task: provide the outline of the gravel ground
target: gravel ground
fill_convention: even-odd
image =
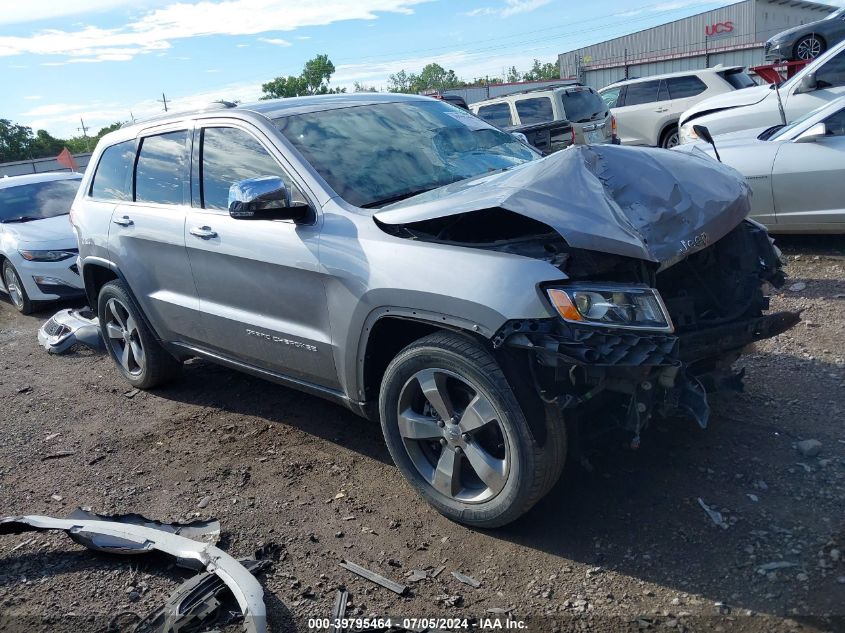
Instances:
[[[447,521],[416,497],[391,463],[377,426],[327,402],[204,362],[188,362],[181,381],[163,390],[133,393],[106,357],[84,350],[53,358],[36,345],[36,330],[55,308],[24,318],[0,299],[0,515],[35,514],[63,516],[80,505],[108,514],[132,512],[167,521],[216,516],[223,525],[222,547],[237,557],[249,556],[262,543],[280,544],[279,558],[262,578],[272,631],[308,631],[309,617],[329,617],[339,585],[353,594],[349,615],[471,618],[523,622],[530,631],[845,631],[845,239],[793,238],[778,241],[789,258],[787,286],[773,299],[773,309],[804,309],[803,322],[789,333],[762,343],[738,364],[747,368],[745,393],[714,397],[710,428],[669,421],[650,428],[638,452],[611,446],[591,456],[594,472],[572,465],[552,492],[516,524],[494,531],[475,531]],[[129,558],[90,553],[58,532],[0,536],[0,630],[97,631],[114,630],[157,607],[190,574],[162,555]],[[410,586],[409,596],[399,597],[338,567],[345,558]],[[797,444],[810,438],[822,443],[818,455],[803,455]],[[715,525],[698,500],[722,514],[723,526]],[[477,589],[456,580],[454,570],[481,581]],[[44,460],[64,450],[73,454]]]

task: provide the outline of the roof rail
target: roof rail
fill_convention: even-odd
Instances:
[[[138,124],[152,122],[165,119],[176,116],[190,115],[210,111],[225,109],[229,109],[238,107],[238,103],[221,99],[209,103],[203,107],[199,108],[181,111],[169,111],[141,119],[137,119],[130,122],[126,122],[121,125],[121,128],[128,127]]]

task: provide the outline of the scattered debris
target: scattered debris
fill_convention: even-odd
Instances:
[[[461,595],[455,595],[443,594],[435,597],[435,601],[443,604],[446,606],[454,607],[459,606],[463,603],[463,599]]]
[[[713,522],[716,525],[726,530],[729,526],[725,521],[721,513],[712,509],[704,502],[702,498],[698,498],[697,500],[699,504],[704,510]]]
[[[793,292],[799,292],[804,290],[807,288],[807,284],[804,282],[799,281],[789,286],[789,290]]]
[[[209,496],[205,496],[198,502],[197,506],[199,509],[203,509],[207,507],[211,501],[211,497]]]
[[[63,354],[69,350],[78,343],[96,350],[105,350],[105,346],[101,337],[98,319],[89,307],[81,309],[62,309],[41,326],[38,332],[38,343],[52,354]]]
[[[812,472],[812,468],[807,464],[799,462],[797,462],[796,465],[802,467],[806,473],[810,473]]]
[[[474,578],[463,574],[454,570],[451,575],[456,578],[460,582],[478,589],[481,585],[481,582]]]
[[[44,440],[45,442],[50,441],[54,439],[60,435],[59,431],[45,436]]]
[[[222,550],[209,543],[197,541],[178,534],[147,526],[115,521],[79,519],[60,519],[44,516],[31,515],[0,518],[0,534],[18,534],[31,531],[62,530],[87,547],[118,554],[130,553],[138,554],[156,550],[176,557],[177,564],[194,569],[205,569],[219,577],[233,594],[244,616],[244,629],[251,633],[266,633],[266,615],[262,586],[246,567]],[[112,549],[108,543],[116,544]]]
[[[21,394],[31,392],[32,390],[31,386],[26,386],[16,389],[17,393]]]
[[[759,500],[758,496],[754,494],[750,493],[746,493],[746,495],[750,500],[754,502],[758,502]]]
[[[798,564],[786,561],[779,561],[777,562],[772,562],[768,563],[758,566],[757,571],[758,573],[763,574],[773,571],[786,568],[796,567]]]
[[[350,561],[343,560],[338,564],[342,567],[393,592],[399,595],[405,595],[408,590],[408,586],[397,583],[382,576]]]
[[[337,589],[336,597],[332,613],[331,622],[331,628],[329,629],[329,633],[344,633],[344,628],[340,624],[345,617],[348,603],[349,596],[348,592],[345,588]]]
[[[413,570],[409,572],[406,578],[408,582],[414,583],[428,578],[428,573],[423,570]]]
[[[62,458],[74,455],[77,453],[73,450],[62,450],[64,451],[59,451],[45,456],[41,458],[41,462],[45,461]]]
[[[511,606],[512,607],[500,608],[496,607],[487,609],[487,613],[499,615],[510,614],[515,608]]]
[[[221,529],[219,521],[215,520],[207,521],[195,521],[188,523],[165,523],[147,518],[139,514],[135,513],[120,515],[102,515],[94,513],[85,508],[78,508],[69,514],[67,518],[72,520],[81,519],[89,521],[99,521],[150,528],[198,541],[214,544],[219,540]],[[134,541],[87,535],[78,539],[76,533],[72,532],[68,534],[72,540],[91,549],[113,553],[134,553],[138,550]],[[131,551],[116,551],[127,549]]]
[[[442,565],[437,568],[432,572],[431,577],[433,578],[437,578],[445,569],[445,565]]]
[[[14,552],[23,547],[35,541],[34,537],[29,539],[25,540],[20,543],[11,549],[10,551]]]
[[[54,494],[50,496],[53,501],[60,502],[64,499],[63,498],[62,496],[57,494]]]
[[[814,438],[800,441],[796,444],[796,448],[803,457],[816,457],[820,452],[822,447],[822,443]]]
[[[140,390],[136,388],[129,391],[128,391],[123,394],[127,399],[131,399],[140,392]]]
[[[283,560],[286,556],[283,545],[271,542],[260,545],[253,553],[253,558],[257,560],[266,560],[270,561],[275,560]]]

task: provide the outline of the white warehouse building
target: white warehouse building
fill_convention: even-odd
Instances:
[[[769,38],[783,30],[821,19],[837,8],[828,5],[800,0],[744,0],[734,4],[704,12],[668,23],[560,54],[558,59],[562,78],[571,78],[598,89],[622,79],[711,67],[720,64],[752,67],[765,64],[764,45]]]

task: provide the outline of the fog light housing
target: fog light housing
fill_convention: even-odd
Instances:
[[[32,276],[35,283],[39,285],[50,286],[67,286],[68,284],[64,281],[60,279],[54,277],[44,276]]]

